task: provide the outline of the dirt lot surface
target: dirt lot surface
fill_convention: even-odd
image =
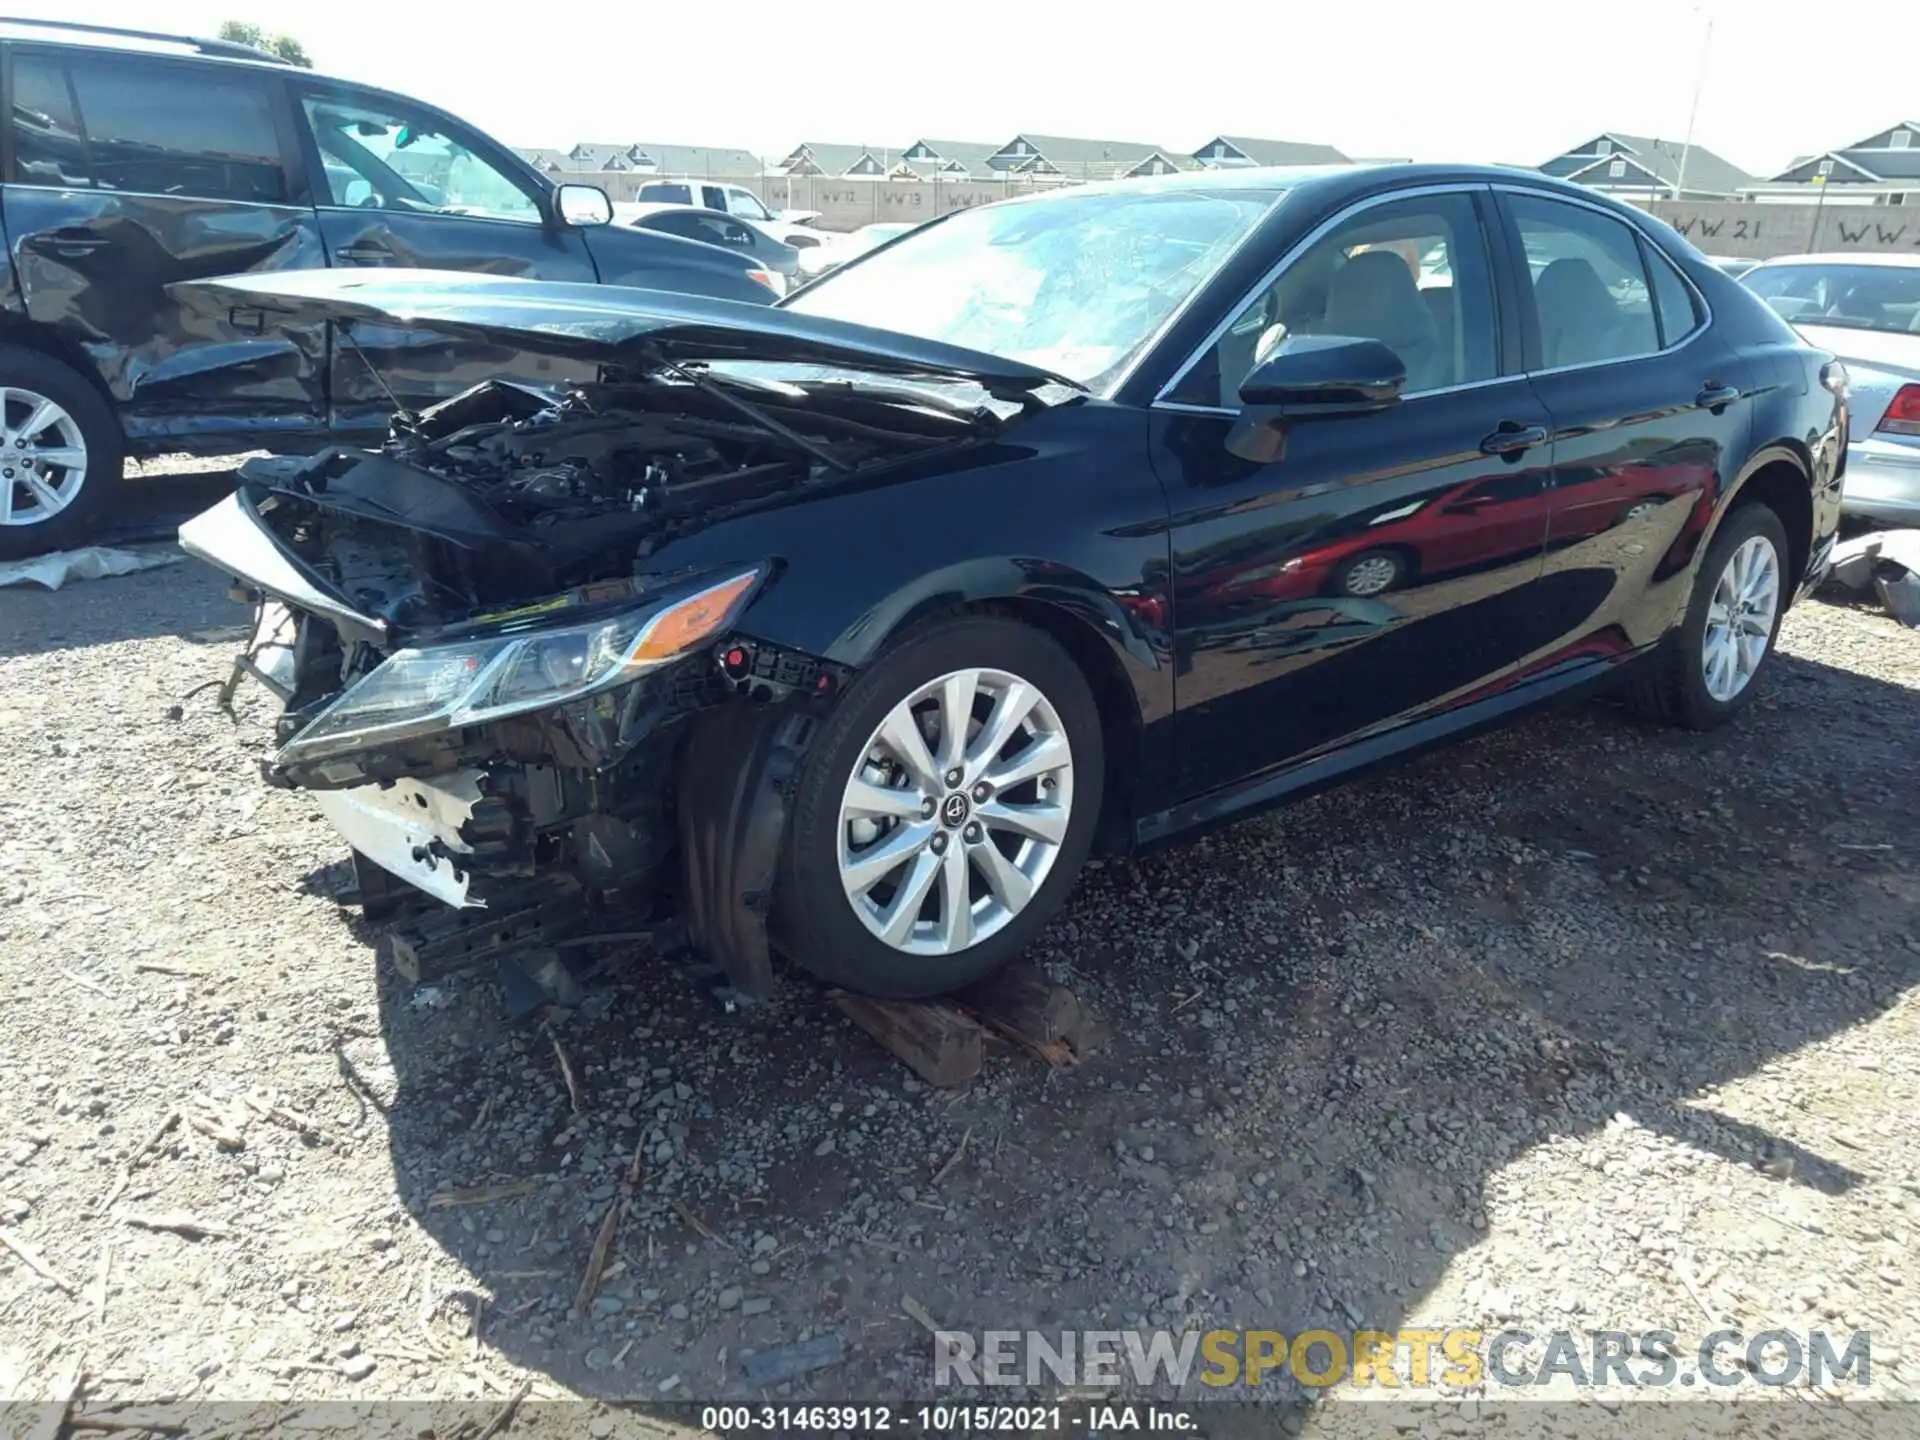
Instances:
[[[0,1395],[41,1396],[77,1366],[89,1400],[489,1399],[532,1380],[535,1396],[890,1398],[932,1396],[930,1339],[908,1310],[955,1329],[1171,1327],[1673,1329],[1683,1350],[1713,1328],[1871,1330],[1873,1395],[1920,1397],[1920,639],[1874,611],[1811,603],[1790,615],[1765,697],[1735,728],[1705,738],[1647,728],[1600,704],[1545,716],[1194,844],[1092,872],[1037,957],[1111,1021],[1112,1043],[1073,1070],[1004,1050],[962,1091],[930,1091],[794,976],[762,1011],[724,1017],[676,969],[644,960],[552,1032],[507,1021],[481,975],[413,991],[375,958],[375,934],[334,897],[351,883],[340,846],[308,801],[259,784],[268,705],[256,689],[232,723],[196,687],[223,676],[242,618],[215,575],[189,564],[50,594],[0,591],[0,994],[0,1226],[15,1249],[0,1249]],[[596,1300],[570,1314],[596,1232],[637,1149],[642,1177]],[[748,1382],[750,1356],[832,1335],[843,1360],[777,1387]]]

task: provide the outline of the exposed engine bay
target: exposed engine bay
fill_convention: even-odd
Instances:
[[[260,506],[293,553],[399,635],[475,616],[490,606],[518,602],[588,583],[631,576],[666,539],[795,491],[975,440],[985,414],[960,415],[910,403],[841,395],[829,411],[817,402],[735,397],[727,384],[595,383],[578,387],[559,401],[511,383],[491,380],[416,415],[401,413],[380,452],[336,448],[309,459],[265,458],[242,466],[241,479],[289,505]]]
[[[823,705],[849,677],[839,666],[735,637],[732,625],[762,586],[779,583],[773,561],[699,574],[651,559],[672,539],[736,514],[979,442],[998,431],[1009,407],[970,409],[899,386],[810,388],[674,369],[676,378],[583,383],[561,399],[493,380],[417,414],[400,413],[379,451],[334,448],[308,458],[265,457],[242,465],[238,494],[181,529],[183,547],[230,573],[257,607],[254,637],[227,686],[251,674],[283,699],[268,783],[309,790],[354,850],[356,882],[371,915],[422,893],[545,945],[594,928],[623,930],[676,910],[668,858],[702,827],[749,825],[748,815],[687,814],[681,751],[691,720],[730,702],[766,710],[766,719],[731,720],[725,755],[708,744],[706,767],[742,767],[735,745]],[[766,894],[773,851],[743,858],[730,837],[726,885]],[[707,775],[713,805],[741,805],[744,780]],[[764,981],[764,926],[757,947],[736,987],[748,994]],[[742,863],[767,872],[751,884],[733,873]],[[686,918],[700,939],[699,900]]]

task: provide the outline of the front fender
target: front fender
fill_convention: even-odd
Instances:
[[[1167,506],[1159,481],[1146,462],[1143,416],[1116,406],[1081,406],[1024,420],[1003,438],[953,456],[950,463],[843,487],[821,486],[775,509],[741,514],[675,540],[648,559],[661,569],[772,559],[778,570],[737,625],[742,636],[851,669],[865,668],[905,628],[941,611],[998,604],[1030,607],[1087,664],[1089,655],[1118,679],[1140,720],[1148,770],[1171,745],[1174,678],[1169,628]]]

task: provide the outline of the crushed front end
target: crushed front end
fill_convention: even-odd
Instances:
[[[703,391],[587,386],[559,402],[493,381],[417,416],[401,417],[386,447],[247,462],[236,494],[182,528],[183,547],[236,578],[237,591],[257,606],[253,638],[234,671],[262,682],[282,700],[266,781],[308,791],[352,849],[361,896],[374,917],[411,891],[470,914],[457,926],[430,907],[424,933],[395,943],[396,958],[415,979],[450,962],[525,952],[528,974],[595,936],[688,933],[725,986],[744,996],[764,995],[769,979],[765,920],[783,818],[782,778],[796,769],[811,722],[850,677],[841,667],[754,641],[737,623],[781,567],[770,557],[676,571],[653,557],[675,535],[804,488],[921,452],[939,439],[908,428],[892,437],[863,424],[791,438],[740,422]]]

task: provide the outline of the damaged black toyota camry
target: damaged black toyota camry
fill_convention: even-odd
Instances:
[[[1206,174],[1074,188],[959,213],[888,243],[771,309],[647,292],[412,271],[248,275],[176,287],[204,312],[327,323],[344,351],[360,326],[398,327],[567,361],[572,382],[552,394],[490,379],[394,419],[383,447],[249,461],[234,496],[182,527],[184,548],[233,577],[258,614],[238,667],[284,701],[267,780],[309,792],[349,844],[368,911],[422,894],[468,954],[677,927],[740,996],[765,995],[776,951],[822,979],[874,994],[923,997],[967,984],[1015,956],[1059,907],[1089,851],[1138,848],[1246,813],[1545,702],[1618,681],[1644,712],[1697,729],[1726,721],[1754,696],[1787,606],[1822,574],[1837,522],[1846,420],[1844,373],[1656,219],[1540,175],[1447,166]]]

